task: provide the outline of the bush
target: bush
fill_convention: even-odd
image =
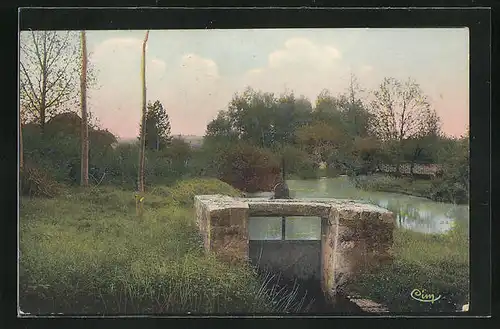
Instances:
[[[21,195],[33,197],[47,197],[51,198],[57,196],[60,192],[62,188],[61,184],[58,184],[50,174],[45,170],[36,166],[29,162],[25,162],[24,167],[20,172],[20,189]]]
[[[318,178],[318,166],[311,158],[308,153],[296,147],[292,146],[286,146],[281,152],[283,157],[285,161],[285,174],[296,176],[302,179],[311,179]]]
[[[469,198],[468,191],[464,187],[464,186],[457,182],[449,179],[444,178],[434,179],[430,192],[430,198],[436,201],[441,202],[450,202],[458,204],[466,204],[469,202]]]
[[[242,196],[242,193],[234,188],[230,185],[215,178],[207,179],[195,178],[181,181],[171,188],[169,194],[171,198],[182,206],[192,206],[193,204],[195,195],[218,194],[227,195],[237,197]]]
[[[241,142],[230,145],[224,144],[210,147],[215,150],[210,167],[215,169],[218,178],[236,188],[243,191],[249,192],[270,191],[273,187],[280,174],[280,162],[278,158],[272,151]]]
[[[465,136],[460,139],[450,141],[448,147],[444,148],[439,154],[439,161],[443,168],[443,173],[441,177],[435,180],[432,189],[432,195],[433,199],[444,202],[463,203],[469,203],[469,168],[470,164],[469,159],[469,147],[468,136]]]

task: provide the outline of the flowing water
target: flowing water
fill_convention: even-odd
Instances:
[[[357,188],[347,177],[323,178],[315,180],[287,180],[293,198],[312,198],[316,197],[360,200],[360,202],[378,205],[395,213],[397,225],[403,228],[424,233],[444,233],[456,224],[462,224],[468,228],[469,216],[469,207],[465,205],[458,205],[436,202],[428,199],[395,193],[365,191]],[[319,240],[321,231],[320,219],[316,217],[287,217],[286,224],[286,239],[293,240]],[[273,218],[251,217],[249,223],[250,240],[279,240],[281,236],[281,217]],[[253,196],[270,196],[270,193],[255,193]]]

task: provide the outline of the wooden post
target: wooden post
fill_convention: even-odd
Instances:
[[[148,40],[149,30],[146,33],[143,43],[142,50],[141,72],[142,84],[142,114],[140,138],[139,162],[138,177],[138,189],[139,193],[144,193],[145,189],[144,184],[144,178],[145,156],[145,142],[146,120],[146,79],[145,75],[146,49],[146,45]]]
[[[82,58],[81,77],[81,186],[88,186],[89,182],[88,164],[89,156],[88,124],[87,109],[86,95],[87,83],[87,60],[86,37],[85,31],[81,31],[81,54]]]

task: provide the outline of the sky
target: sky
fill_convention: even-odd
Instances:
[[[328,89],[334,96],[346,91],[351,73],[355,74],[362,88],[366,90],[362,97],[369,97],[369,91],[378,87],[385,76],[404,80],[410,77],[418,82],[441,118],[443,131],[449,135],[459,136],[464,133],[469,122],[469,34],[466,28],[416,28],[412,29],[259,29],[237,30],[151,30],[147,45],[146,77],[148,101],[160,100],[169,115],[173,134],[204,136],[206,126],[221,110],[226,109],[233,95],[243,91],[248,86],[258,90],[280,94],[287,90],[306,97],[313,102],[323,89]],[[87,43],[90,60],[97,69],[99,89],[90,91],[89,108],[102,126],[124,140],[138,136],[142,97],[140,71],[142,41],[146,31],[116,30],[112,31],[87,31]]]

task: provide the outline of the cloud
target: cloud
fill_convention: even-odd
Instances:
[[[96,46],[93,51],[93,57],[96,62],[99,62],[109,60],[109,57],[111,54],[119,56],[126,56],[132,53],[136,53],[140,55],[141,48],[142,44],[141,40],[134,38],[111,38],[105,40]]]
[[[341,75],[345,75],[344,68],[340,65],[342,60],[342,55],[340,51],[332,45],[326,44],[316,43],[306,38],[290,38],[278,49],[269,54],[266,66],[248,70],[239,84],[239,88],[243,88],[248,85],[254,88],[277,93],[281,93],[286,89],[299,93],[313,100],[323,88],[335,88],[339,81],[335,77]]]
[[[173,132],[178,131],[191,132],[204,131],[207,123],[215,116],[217,112],[227,104],[231,96],[229,92],[231,89],[220,75],[218,65],[212,59],[203,57],[197,54],[192,53],[188,53],[181,56],[180,60],[176,66],[166,74],[170,77],[166,84],[162,84],[161,88],[155,87],[155,97],[159,99],[164,104],[167,109],[173,109],[169,114]]]
[[[140,67],[142,51],[142,44],[143,40],[136,38],[110,38],[96,45],[92,52],[92,61],[108,72],[114,70],[116,74],[112,75],[106,74],[106,76],[113,76],[116,78],[129,72],[140,72]],[[146,71],[148,75],[148,78],[158,78],[165,71],[166,63],[153,55],[146,53],[147,62],[146,65]],[[152,68],[151,72],[147,71]],[[146,51],[149,49],[146,46]],[[124,71],[123,73],[118,73]]]
[[[149,66],[153,69],[158,73],[159,72],[163,73],[164,72],[166,67],[166,63],[160,59],[154,58],[149,61]]]
[[[333,66],[341,56],[340,51],[329,45],[322,45],[316,44],[305,38],[291,38],[286,41],[284,47],[271,53],[268,58],[268,64],[270,68],[289,68],[290,65],[307,66],[314,64],[315,66],[323,68]]]
[[[367,73],[372,72],[374,68],[370,65],[363,65],[362,67],[361,65],[360,72],[363,73]]]
[[[101,122],[106,122],[106,126],[112,131],[123,136],[136,136],[140,117],[141,101],[141,83],[140,74],[141,66],[142,44],[143,40],[136,38],[109,38],[95,45],[92,51],[91,60],[98,69],[98,82],[101,88],[95,91],[91,91],[92,97],[92,110]],[[151,53],[147,53],[146,74],[148,94],[161,84],[167,66],[165,62]]]
[[[197,79],[215,79],[219,78],[218,66],[214,61],[210,59],[204,58],[198,55],[190,53],[191,54],[186,54],[182,57],[180,65],[182,71],[180,73],[183,75],[190,77],[194,77]]]

